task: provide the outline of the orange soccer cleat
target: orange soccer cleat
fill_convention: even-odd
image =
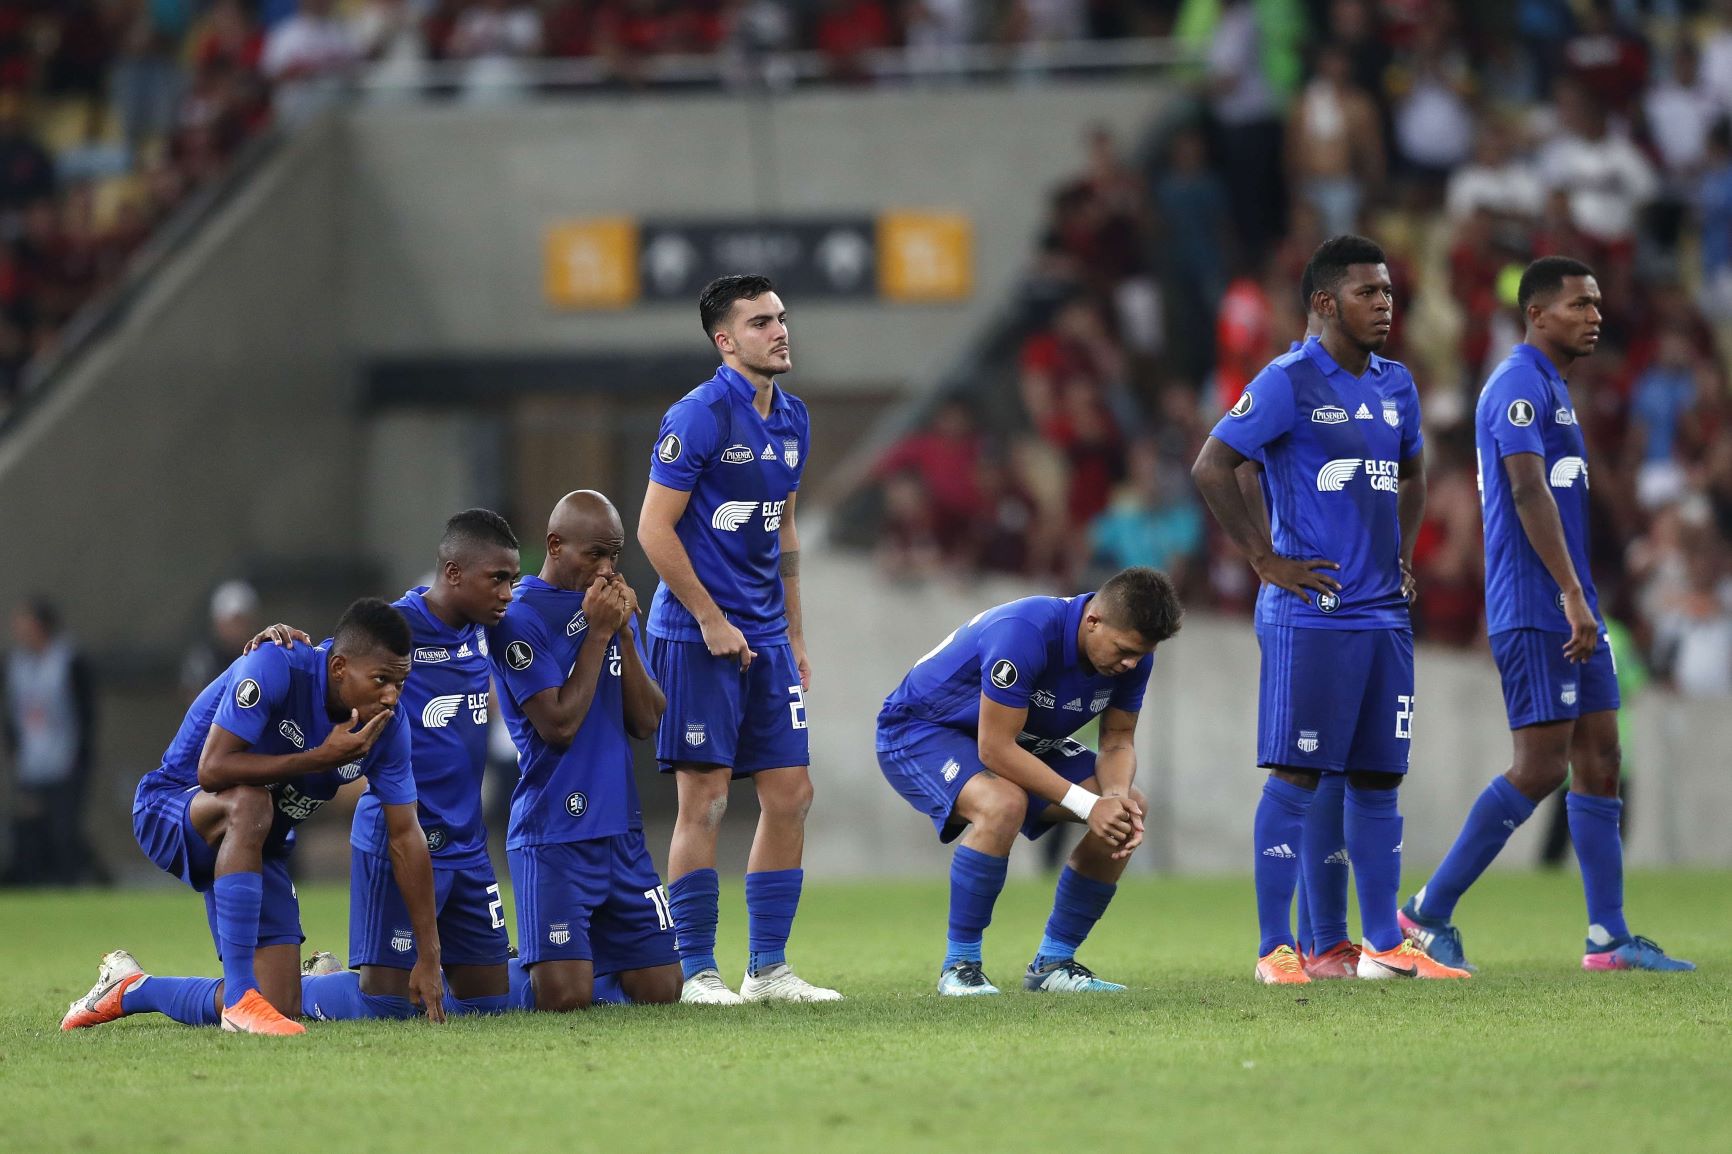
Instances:
[[[254,988],[246,992],[234,1005],[223,1007],[221,1018],[222,1029],[229,1032],[282,1036],[305,1034],[305,1027],[281,1014]]]
[[[60,1025],[63,1031],[91,1027],[115,1020],[123,1016],[122,999],[126,990],[145,977],[135,958],[126,950],[115,950],[103,956],[100,963],[98,980],[87,995],[71,1004]]]
[[[1471,978],[1469,971],[1444,965],[1436,961],[1421,947],[1409,939],[1404,939],[1395,948],[1381,952],[1372,950],[1368,943],[1364,945],[1357,966],[1357,976],[1362,979],[1413,978],[1436,979]]]
[[[1282,945],[1260,959],[1253,974],[1258,982],[1266,984],[1308,984],[1312,979],[1307,975],[1297,952],[1291,946]]]
[[[1352,979],[1358,977],[1357,968],[1361,952],[1360,947],[1350,941],[1344,940],[1322,953],[1300,955],[1305,973],[1314,980]]]

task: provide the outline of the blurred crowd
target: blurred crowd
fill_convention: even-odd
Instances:
[[[1732,3],[1525,0],[1499,5],[1410,0],[1185,0],[1166,31],[1194,41],[1200,59],[1187,105],[1168,115],[1135,161],[1103,130],[1089,133],[1082,170],[1053,190],[1025,280],[1018,349],[951,397],[879,461],[872,475],[882,494],[879,560],[891,572],[937,577],[995,570],[1078,588],[1125,564],[1153,564],[1173,572],[1191,603],[1244,612],[1256,594],[1253,575],[1205,516],[1187,471],[1210,427],[1256,373],[1304,332],[1298,277],[1315,246],[1340,231],[1364,231],[1389,251],[1399,313],[1387,353],[1415,370],[1425,407],[1431,501],[1415,555],[1421,594],[1414,621],[1419,636],[1463,647],[1483,643],[1483,564],[1471,413],[1481,382],[1523,334],[1513,295],[1521,268],[1537,254],[1570,254],[1594,265],[1607,305],[1600,351],[1575,366],[1570,382],[1592,459],[1594,573],[1605,613],[1624,625],[1659,680],[1693,696],[1732,696],[1732,391]]]

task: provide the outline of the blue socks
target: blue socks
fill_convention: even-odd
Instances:
[[[1524,796],[1503,776],[1497,776],[1481,793],[1470,810],[1461,832],[1433,876],[1415,898],[1416,909],[1424,918],[1449,920],[1462,894],[1476,881],[1501,851],[1514,831],[1532,815],[1536,804]]]
[[[1400,879],[1403,820],[1397,806],[1397,789],[1360,789],[1349,785],[1345,794],[1345,837],[1357,885],[1364,941],[1378,953],[1395,948],[1403,941],[1396,917]]]
[[[1299,849],[1302,845],[1306,814],[1312,802],[1313,792],[1271,776],[1266,779],[1254,820],[1254,876],[1260,932],[1259,956],[1265,956],[1281,945],[1295,946],[1290,920],[1293,901],[1299,874]]]
[[[984,930],[990,923],[994,905],[1005,884],[1009,857],[995,857],[959,844],[954,853],[950,874],[950,903],[947,948],[943,966],[948,967],[958,961],[980,961]]]
[[[1347,926],[1349,879],[1349,855],[1346,848],[1344,826],[1345,774],[1324,773],[1307,812],[1301,846],[1302,884],[1300,888],[1298,923],[1300,943],[1306,953],[1316,954],[1350,938]]]
[[[127,1015],[149,1012],[161,1013],[180,1023],[197,1026],[217,1025],[221,1018],[216,1006],[217,989],[224,980],[213,978],[148,976],[132,984],[122,995],[122,1011]]]
[[[1566,798],[1569,828],[1580,868],[1589,919],[1588,942],[1599,949],[1630,937],[1623,910],[1623,881],[1621,839],[1619,825],[1623,804],[1620,798],[1603,798],[1584,795],[1571,791]]]
[[[364,994],[360,988],[360,976],[357,971],[349,970],[338,973],[302,977],[303,1016],[323,1020],[406,1019],[416,1017],[419,1013],[407,998]]]
[[[754,976],[785,961],[785,950],[799,902],[803,880],[803,869],[748,872],[745,877],[745,896],[748,918],[748,973]]]
[[[1053,910],[1046,924],[1045,932],[1034,960],[1034,967],[1039,969],[1056,962],[1072,959],[1109,904],[1116,890],[1116,884],[1103,882],[1085,877],[1067,866],[1061,872],[1055,894]]]
[[[530,972],[519,959],[514,957],[508,960],[509,991],[506,997],[508,1010],[534,1011],[537,1007]]]
[[[673,919],[683,975],[686,979],[705,970],[718,968],[715,956],[715,942],[718,922],[719,878],[715,869],[699,869],[678,878],[667,887],[670,913]]]
[[[496,1015],[511,1009],[509,993],[468,999],[458,999],[447,990],[443,1000],[443,1006],[448,1017],[483,1015]]]
[[[216,876],[212,889],[224,974],[224,1008],[233,1006],[247,991],[257,989],[254,961],[262,902],[262,874],[256,871]]]

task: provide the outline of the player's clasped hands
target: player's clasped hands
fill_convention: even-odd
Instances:
[[[635,599],[623,582],[616,582],[608,578],[598,576],[584,595],[583,610],[591,629],[596,630],[601,637],[613,637],[631,617],[631,604]]]
[[[757,655],[750,647],[742,632],[724,617],[719,617],[702,625],[703,638],[708,650],[713,656],[737,659],[742,670],[746,670]]]
[[[318,748],[332,767],[342,766],[365,757],[395,714],[392,709],[383,709],[365,724],[356,729],[359,720],[358,711],[351,709],[348,721],[335,725]]]
[[[1107,795],[1096,802],[1090,812],[1088,823],[1090,831],[1114,848],[1113,858],[1117,859],[1127,857],[1144,839],[1144,816],[1140,807],[1129,797]]]
[[[1337,593],[1341,587],[1339,581],[1320,570],[1340,570],[1339,563],[1322,559],[1300,559],[1272,554],[1255,569],[1260,580],[1297,594],[1309,604],[1313,600],[1311,593]]]

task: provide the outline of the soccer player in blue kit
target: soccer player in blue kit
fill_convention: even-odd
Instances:
[[[1451,921],[1456,904],[1536,807],[1568,778],[1567,814],[1584,887],[1589,923],[1582,966],[1587,970],[1693,971],[1692,963],[1669,957],[1653,940],[1630,933],[1624,915],[1619,783],[1618,690],[1613,659],[1588,562],[1589,474],[1584,441],[1565,377],[1575,361],[1596,351],[1601,322],[1599,286],[1589,266],[1569,258],[1548,255],[1530,264],[1518,284],[1518,303],[1526,322],[1525,339],[1488,379],[1476,406],[1475,427],[1485,546],[1487,631],[1500,673],[1514,747],[1513,766],[1483,791],[1437,872],[1401,910],[1403,930],[1439,960],[1466,967],[1459,933]]]
[[[1344,833],[1360,900],[1363,935],[1358,977],[1467,977],[1467,972],[1438,965],[1403,934],[1397,922],[1402,821],[1395,796],[1408,766],[1414,687],[1409,600],[1412,551],[1425,501],[1418,393],[1405,367],[1378,357],[1393,317],[1393,296],[1384,255],[1374,241],[1345,235],[1325,242],[1311,258],[1312,306],[1323,322],[1322,336],[1272,361],[1216,426],[1193,467],[1193,477],[1213,514],[1262,580],[1255,621],[1263,656],[1259,708],[1259,764],[1270,770],[1254,821],[1254,873],[1261,938],[1255,976],[1264,983],[1297,984],[1310,981],[1295,947],[1290,917],[1308,811],[1323,773],[1347,773]],[[1235,470],[1249,459],[1262,463],[1273,537],[1250,512]]]
[[[96,1025],[131,1013],[160,1012],[188,1024],[218,1024],[230,1031],[281,1035],[300,1034],[302,936],[297,901],[286,862],[295,828],[349,782],[364,776],[383,809],[390,858],[421,953],[407,981],[409,998],[437,1022],[444,1019],[431,862],[417,814],[408,729],[396,709],[410,667],[411,633],[401,613],[384,601],[363,598],[344,612],[329,647],[266,645],[239,658],[202,692],[189,710],[160,768],[144,776],[136,792],[132,823],[140,847],[159,867],[202,893],[225,975],[220,979],[147,976],[124,949],[105,955],[96,986],[68,1010],[62,1029]]]
[[[637,636],[637,597],[617,569],[625,534],[615,507],[600,493],[579,490],[563,497],[548,519],[546,560],[539,575],[523,577],[502,620],[491,629],[491,661],[499,683],[501,711],[519,753],[520,779],[513,793],[507,847],[516,903],[521,964],[513,963],[513,1006],[561,1012],[589,1008],[600,976],[611,976],[624,997],[638,1003],[671,1003],[679,999],[682,981],[668,901],[645,843],[629,741],[653,735],[666,699],[645,666]]]
[[[760,275],[722,276],[704,289],[698,306],[703,331],[724,362],[713,377],[669,408],[657,438],[637,534],[660,579],[647,622],[650,664],[669,701],[657,734],[657,759],[675,777],[679,807],[668,863],[670,904],[678,933],[684,982],[682,1002],[734,1005],[742,1001],[835,1001],[843,995],[804,981],[786,962],[786,949],[801,892],[805,818],[812,801],[805,696],[811,686],[799,595],[795,501],[810,443],[806,405],[776,384],[792,368],[786,310],[770,281]],[[738,994],[723,981],[714,954],[719,900],[715,849],[732,777],[752,777],[761,812],[747,864],[748,968]]]
[[[983,970],[981,942],[1007,875],[1008,855],[1017,835],[1038,839],[1059,821],[1078,820],[1088,826],[1060,876],[1046,932],[1023,978],[1026,990],[1054,992],[1108,992],[1125,988],[1098,978],[1074,956],[1107,907],[1132,851],[1144,837],[1145,798],[1133,785],[1136,768],[1134,733],[1157,645],[1179,631],[1183,611],[1169,579],[1157,570],[1132,567],[1113,576],[1092,595],[1023,598],[983,612],[949,635],[919,661],[887,699],[878,716],[876,746],[881,771],[899,794],[931,819],[943,843],[962,838],[952,858],[948,940],[937,988],[946,997],[998,994]],[[1098,716],[1102,718],[1098,757],[1070,736]]]

